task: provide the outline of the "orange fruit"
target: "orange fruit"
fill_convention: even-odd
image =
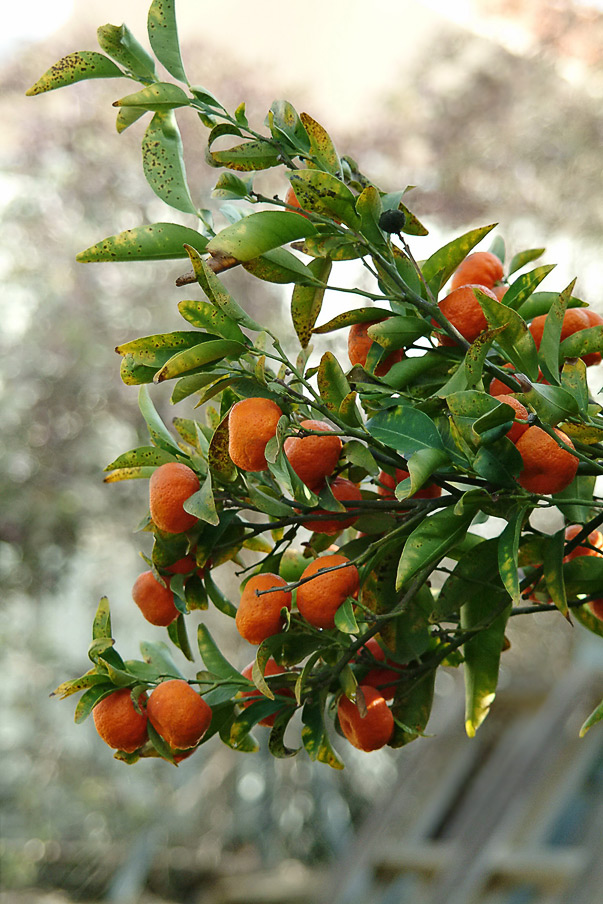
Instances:
[[[121,688],[101,700],[93,709],[93,717],[96,729],[100,737],[112,748],[132,753],[141,747],[147,739],[147,714],[142,705],[146,699],[145,692],[138,698],[142,712],[137,712],[131,697],[131,692],[129,688]]]
[[[251,644],[259,644],[268,637],[280,632],[284,623],[281,613],[282,608],[291,609],[292,592],[280,589],[286,585],[286,581],[278,575],[270,573],[261,573],[251,577],[244,588],[236,615],[235,622],[240,635]],[[272,591],[258,596],[255,591],[268,591]]]
[[[521,390],[517,389],[512,389],[496,377],[491,380],[488,391],[491,396],[505,395]],[[516,372],[513,364],[507,363],[501,366],[515,374]],[[544,379],[540,370],[539,371],[538,380],[537,382],[548,385],[548,381]]]
[[[290,206],[299,209],[295,212],[299,212],[304,218],[309,218],[302,211],[301,205],[294,191],[292,186],[290,185],[287,190],[285,197],[285,203]]]
[[[523,404],[511,394],[502,394],[497,396],[497,401],[507,404],[514,409],[516,418],[523,420],[527,420],[529,413]],[[527,430],[529,425],[517,422],[517,419],[505,435],[515,444],[522,434]]]
[[[356,521],[360,513],[356,511],[348,516],[339,518],[335,517],[331,520],[311,519],[303,522],[303,526],[310,531],[329,535],[333,535],[350,526]],[[331,483],[330,488],[335,498],[339,501],[353,501],[362,499],[361,492],[357,485],[344,477],[337,477]],[[313,512],[313,516],[325,514],[337,514],[316,508]]]
[[[265,448],[270,439],[275,436],[278,422],[282,414],[280,407],[270,399],[259,397],[251,397],[235,403],[229,412],[229,456],[236,466],[245,471],[261,471],[266,469]]]
[[[385,318],[381,318],[374,321],[354,324],[351,326],[348,335],[348,354],[350,362],[353,366],[358,364],[364,367],[367,359],[368,353],[373,343],[373,341],[368,334],[368,328],[377,323],[382,322]],[[384,359],[379,362],[374,372],[376,376],[382,376],[386,374],[394,364],[400,361],[404,355],[404,349],[399,349],[393,351]]]
[[[149,720],[157,732],[173,749],[184,750],[194,747],[198,744],[210,725],[212,714],[211,708],[184,679],[169,679],[158,685],[151,693],[147,705],[147,713]]]
[[[180,533],[193,527],[198,521],[197,517],[186,512],[183,507],[183,503],[198,490],[200,485],[197,474],[185,464],[176,462],[169,462],[158,467],[151,476],[149,484],[149,497],[151,518],[158,529],[168,533]]]
[[[155,577],[152,571],[148,570],[139,575],[134,584],[132,591],[132,597],[147,621],[156,626],[169,626],[177,617],[179,612],[174,602],[174,597],[169,587],[169,578],[165,578],[166,586],[162,586]]]
[[[247,691],[240,691],[239,696],[247,699],[241,705],[245,708],[255,701],[266,699],[258,689]],[[264,677],[269,677],[275,675],[284,674],[287,670],[277,664],[271,657],[267,662],[265,668]],[[259,721],[259,725],[273,726],[277,713],[275,713]],[[281,695],[289,697],[294,697],[294,692],[289,688],[283,688],[275,691],[276,696]],[[252,680],[253,662],[243,669],[241,674],[247,679]]]
[[[482,251],[469,254],[454,272],[451,283],[451,290],[467,285],[476,284],[492,289],[503,277],[503,266],[499,258],[491,252]]]
[[[596,312],[581,308],[571,308],[565,313],[560,336],[560,341],[575,333],[593,326],[603,323],[603,319]],[[547,315],[539,315],[533,319],[528,327],[534,339],[537,348],[539,349],[541,343]],[[582,356],[582,360],[589,366],[600,363],[601,359],[601,353],[592,353]]]
[[[325,477],[332,473],[339,459],[342,447],[341,437],[334,435],[329,435],[333,429],[328,423],[318,420],[305,420],[299,425],[308,430],[324,432],[324,436],[311,435],[307,436],[300,435],[288,437],[284,443],[284,451],[293,469],[299,478],[312,490],[318,489],[323,485]]]
[[[599,619],[603,621],[603,599],[599,599],[591,601],[588,605],[591,611],[594,616]]]
[[[312,578],[297,588],[296,602],[299,612],[310,624],[320,628],[331,628],[335,627],[334,618],[336,611],[348,596],[356,597],[359,587],[359,576],[357,568],[342,554],[333,554],[320,557],[311,562],[302,574],[301,580]],[[322,569],[331,568],[336,566],[343,566],[335,570],[318,574]]]
[[[390,663],[385,652],[375,637],[371,637],[360,650],[360,664],[371,665],[376,660],[384,664],[381,666],[373,665],[362,679],[362,686],[366,685],[376,688],[387,701],[394,697],[397,683],[400,679],[400,672],[387,667]],[[369,655],[365,655],[366,650]]]
[[[563,561],[567,562],[577,557],[586,556],[603,556],[603,551],[599,552],[586,546],[579,545],[564,557]],[[587,540],[589,544],[595,547],[599,550],[603,550],[603,535],[599,530],[595,530],[589,533]],[[582,525],[569,525],[565,531],[565,537],[566,541],[572,540],[582,529]]]
[[[518,478],[520,485],[531,492],[542,494],[558,493],[572,482],[577,472],[578,459],[560,446],[548,433],[536,426],[530,426],[515,444],[523,459],[523,468]],[[554,431],[565,444],[574,449],[572,442],[561,430],[554,427]]]
[[[467,284],[456,288],[437,304],[444,315],[468,342],[473,342],[488,326],[488,322],[476,297],[473,290],[478,289],[497,302],[499,300],[491,289],[481,284]],[[446,335],[439,335],[439,345],[452,346],[456,344],[454,340]],[[437,326],[436,322],[432,318],[432,323]]]
[[[379,749],[386,745],[391,738],[394,730],[394,722],[393,715],[383,696],[376,688],[364,684],[359,686],[358,690],[363,694],[366,705],[366,716],[361,716],[358,706],[344,695],[340,697],[337,710],[340,727],[344,735],[353,746],[367,752]]]
[[[395,499],[395,495],[394,490],[398,483],[410,476],[408,470],[396,468],[395,477],[384,471],[380,471],[378,477],[378,494],[384,498],[389,499]],[[441,488],[435,484],[432,483],[415,492],[410,498],[424,499],[425,498],[439,498],[441,495]]]

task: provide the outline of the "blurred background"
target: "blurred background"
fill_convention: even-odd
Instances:
[[[72,702],[48,699],[57,683],[84,672],[91,622],[100,595],[109,595],[121,655],[136,658],[139,639],[162,640],[165,632],[146,623],[129,598],[146,540],[132,533],[147,505],[143,481],[103,486],[102,469],[118,454],[146,441],[135,389],[122,386],[114,346],[141,335],[180,328],[177,302],[198,292],[174,287],[183,263],[78,265],[76,253],[115,231],[163,219],[188,223],[156,199],[141,174],[139,123],[118,136],[111,102],[131,89],[126,83],[90,81],[34,99],[23,93],[55,60],[76,49],[96,49],[95,27],[124,21],[146,46],[146,0],[24,1],[2,12],[0,180],[0,540],[2,695],[1,904],[62,904],[73,901],[287,904],[294,902],[470,904],[592,904],[600,899],[603,806],[600,727],[577,742],[578,728],[600,695],[602,662],[584,631],[553,616],[512,620],[497,704],[475,742],[463,739],[462,691],[455,673],[441,677],[431,729],[438,738],[368,755],[346,748],[344,773],[299,758],[275,762],[265,750],[249,758],[211,742],[178,768],[150,760],[130,768],[115,760],[89,723],[74,727]],[[543,262],[558,264],[542,288],[561,290],[577,274],[576,293],[603,314],[603,118],[603,3],[565,0],[334,0],[293,6],[264,0],[213,5],[197,0],[177,0],[183,56],[192,82],[206,86],[231,110],[245,99],[249,118],[259,127],[273,99],[284,97],[326,126],[340,149],[387,191],[417,185],[407,202],[431,232],[412,245],[417,259],[469,228],[496,222],[510,255],[525,248],[546,246]],[[203,164],[205,129],[184,113],[180,117],[190,186],[202,206],[217,208],[210,191],[218,174]],[[233,272],[224,279],[257,317],[279,318],[288,333],[287,292]],[[220,612],[203,617],[240,669],[252,657],[225,630]],[[285,191],[270,171],[260,178],[267,194]],[[168,422],[173,414],[160,386],[153,397]],[[600,369],[589,368],[593,391],[603,383]],[[224,572],[224,586],[236,590],[236,579]]]

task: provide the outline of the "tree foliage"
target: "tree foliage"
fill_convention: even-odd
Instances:
[[[33,95],[91,78],[130,78],[138,87],[116,100],[118,132],[143,119],[143,170],[151,190],[168,206],[195,219],[190,227],[168,220],[139,224],[98,241],[78,255],[79,262],[183,260],[193,270],[178,281],[196,286],[195,297],[179,301],[184,328],[146,336],[118,345],[123,383],[138,387],[140,410],[149,432],[148,442],[119,456],[107,466],[107,482],[149,477],[168,462],[184,463],[198,475],[199,489],[184,505],[197,522],[183,534],[166,534],[147,515],[141,526],[155,538],[149,565],[161,584],[169,567],[189,555],[192,566],[168,580],[179,615],[167,628],[168,642],[195,663],[189,628],[199,610],[196,641],[203,665],[190,680],[214,711],[203,744],[214,736],[243,753],[257,750],[254,726],[274,716],[268,747],[275,757],[293,757],[303,746],[311,759],[342,768],[332,730],[338,698],[344,693],[367,718],[362,684],[375,660],[365,653],[367,642],[378,634],[387,665],[394,671],[391,747],[403,746],[426,732],[437,669],[463,665],[466,682],[466,729],[472,736],[486,717],[494,697],[508,618],[530,611],[573,617],[599,636],[603,630],[589,603],[599,598],[603,584],[603,555],[571,555],[603,521],[603,502],[594,492],[595,477],[603,473],[601,406],[590,398],[583,355],[597,355],[603,345],[599,324],[561,338],[566,309],[586,306],[570,286],[557,293],[537,289],[551,267],[532,266],[544,249],[521,251],[507,262],[504,241],[497,236],[490,247],[505,267],[506,293],[500,301],[477,287],[474,305],[486,326],[468,340],[439,307],[449,278],[472,250],[491,235],[494,225],[471,229],[418,263],[409,243],[427,230],[407,205],[406,189],[387,191],[374,184],[351,157],[340,154],[323,125],[282,99],[271,104],[261,131],[248,122],[244,102],[232,113],[205,87],[188,84],[180,51],[173,1],[154,0],[149,11],[149,41],[157,61],[175,81],[162,80],[153,59],[125,26],[103,26],[98,33],[101,52],[72,53],[51,67],[27,93]],[[238,609],[220,587],[214,572],[225,561],[237,564],[244,579],[257,572],[284,575],[288,593],[312,581],[302,570],[335,542],[359,573],[360,592],[341,601],[332,628],[316,627],[294,607],[282,609],[282,627],[259,643],[251,681],[229,663],[204,625],[202,611],[211,604],[232,620]],[[141,660],[122,660],[113,639],[108,600],[101,600],[94,623],[88,673],[57,688],[61,697],[81,692],[75,719],[82,722],[115,688],[131,688],[133,701],[165,679],[183,677],[166,644],[141,643]],[[516,411],[487,392],[494,377],[527,407],[523,427],[537,428],[573,461],[574,479],[555,494],[526,490],[522,451],[508,437]],[[258,323],[228,289],[222,272],[244,268],[251,279],[291,286],[291,323],[300,348],[294,360],[273,323]],[[252,472],[236,466],[229,443],[229,414],[239,401],[260,398],[274,401],[282,414],[265,448],[266,467]],[[309,487],[298,477],[285,452],[288,437],[321,434],[299,426],[305,419],[327,421],[343,443],[339,463],[323,485]],[[218,173],[213,194],[229,224],[218,230],[210,210],[199,208],[187,177],[176,110],[194,112],[208,131],[205,159]],[[368,322],[369,353],[350,368],[328,349],[314,361],[312,338]],[[205,419],[176,417],[170,427],[161,418],[152,400],[152,385],[170,380],[174,404],[195,396]],[[549,535],[532,525],[530,515],[540,509],[556,510],[583,529],[567,543],[563,529]],[[320,323],[325,289],[355,296],[359,305]],[[372,282],[372,290],[337,285],[338,262],[354,260]],[[153,728],[141,751],[116,755],[130,763],[142,756],[176,756]],[[260,192],[263,170],[282,170],[283,198]],[[360,488],[360,498],[347,503],[337,499],[335,481],[344,477]],[[305,522],[345,522],[353,515],[353,527],[303,534]],[[538,348],[528,325],[541,313],[549,316]],[[302,722],[295,748],[284,733],[299,710]],[[240,694],[255,685],[263,697],[242,707]],[[287,570],[296,542],[304,550],[294,574]],[[271,658],[285,669],[268,679],[264,672]],[[404,349],[399,361],[386,368],[387,356]],[[396,492],[382,493],[385,477],[392,479]]]

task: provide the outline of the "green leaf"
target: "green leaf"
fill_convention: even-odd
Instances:
[[[562,388],[571,394],[575,400],[579,411],[584,415],[588,413],[588,407],[589,391],[587,381],[587,370],[585,362],[578,357],[575,361],[567,361],[564,363],[561,375],[561,384]]]
[[[396,589],[409,582],[419,571],[436,563],[447,554],[450,549],[463,539],[475,514],[475,509],[458,516],[449,508],[437,512],[425,518],[407,539],[398,564],[396,583]]]
[[[469,253],[497,224],[493,224],[488,226],[472,230],[445,245],[428,258],[422,266],[423,275],[432,292],[437,295],[454,271]]]
[[[206,154],[206,160],[209,165],[216,167],[224,166],[232,170],[243,172],[256,172],[280,165],[280,150],[269,142],[261,139],[245,142],[225,150],[217,151],[211,151],[211,142],[217,138],[211,133]]]
[[[186,258],[185,244],[202,253],[206,250],[208,239],[194,230],[174,223],[159,222],[130,229],[109,237],[79,253],[76,257],[77,261],[82,263],[108,261],[159,260]]]
[[[462,605],[476,597],[489,599],[500,595],[502,589],[498,567],[498,550],[499,538],[493,538],[480,542],[461,556],[452,572],[443,585],[435,604],[432,620],[435,624],[445,620],[455,613],[459,612]]]
[[[498,570],[507,591],[514,603],[518,603],[520,599],[520,591],[518,567],[518,553],[522,527],[526,513],[524,508],[518,508],[511,517],[499,537],[498,544]]]
[[[137,78],[143,80],[156,80],[155,64],[153,59],[137,40],[126,25],[116,26],[108,24],[97,28],[97,38],[101,49]]]
[[[199,490],[183,503],[185,511],[201,520],[214,526],[219,525],[219,520],[213,495],[211,473],[208,473]]]
[[[210,301],[226,315],[243,327],[257,331],[263,331],[263,327],[250,317],[228,292],[224,286],[208,265],[194,248],[187,245],[186,250],[192,263],[197,281]]]
[[[366,426],[370,434],[380,441],[403,455],[409,455],[422,449],[444,449],[442,440],[435,424],[425,413],[406,405],[400,405],[395,408],[384,410],[378,413],[368,421]]]
[[[408,459],[408,468],[410,480],[405,488],[406,480],[397,486],[395,492],[396,498],[400,500],[406,499],[424,486],[430,476],[449,460],[448,454],[442,448],[423,448],[412,454]]]
[[[515,478],[523,468],[523,460],[515,446],[507,437],[503,438],[488,445],[481,445],[472,464],[473,469],[476,473],[496,486],[502,486],[517,489],[517,483]]]
[[[178,310],[183,318],[197,328],[208,332],[226,339],[242,343],[246,343],[246,338],[235,321],[217,307],[205,301],[189,300],[183,300],[178,303]]]
[[[402,389],[420,379],[424,374],[428,374],[430,370],[442,369],[443,361],[442,357],[436,353],[428,352],[425,355],[408,357],[393,365],[387,374],[382,377],[382,381],[397,390]]]
[[[535,382],[539,377],[537,351],[534,341],[525,321],[514,311],[503,303],[496,301],[477,289],[473,289],[474,293],[491,328],[506,327],[497,337],[497,342],[519,371],[527,374]]]
[[[221,652],[213,639],[209,630],[203,623],[198,626],[198,645],[200,654],[204,664],[208,670],[222,679],[230,679],[241,680],[241,675],[226,659]]]
[[[538,258],[543,254],[546,249],[544,248],[539,248],[535,249],[531,249],[520,252],[514,255],[510,262],[508,272],[509,276],[529,263]]]
[[[340,631],[347,634],[357,634],[359,629],[354,613],[353,600],[348,596],[335,612],[334,620],[336,628]]]
[[[555,292],[535,292],[528,301],[524,302],[518,311],[525,321],[530,321],[537,316],[547,314],[552,306],[559,297],[559,293]],[[586,307],[586,303],[575,296],[571,296],[568,300],[568,308],[582,307]]]
[[[116,131],[120,134],[124,131],[131,125],[137,121],[148,112],[146,109],[137,107],[124,107],[118,109],[116,120]]]
[[[532,406],[542,421],[551,425],[555,425],[569,417],[579,416],[580,412],[578,401],[571,392],[559,386],[535,383],[529,392],[515,394],[521,401]]]
[[[209,571],[204,578],[205,586],[209,597],[216,608],[224,614],[232,618],[236,617],[236,607],[230,601],[214,581]]]
[[[532,271],[519,277],[509,288],[505,295],[502,303],[517,312],[532,294],[543,279],[554,269],[555,265],[548,265],[539,267]]]
[[[351,326],[357,323],[362,323],[373,322],[380,319],[391,318],[391,311],[384,309],[373,307],[362,307],[364,308],[353,309],[338,315],[320,326],[313,329],[313,334],[323,334]]]
[[[194,331],[176,331],[166,334],[158,334],[139,338],[116,347],[115,351],[122,356],[131,355],[136,363],[150,367],[160,367],[170,359],[178,351],[190,349],[196,346],[207,338]]]
[[[433,704],[435,677],[435,669],[422,676],[417,682],[412,683],[410,688],[405,690],[404,685],[396,694],[392,708],[392,713],[396,722],[393,735],[387,746],[394,748],[399,748],[413,741],[423,734],[427,726]]]
[[[367,185],[356,200],[356,210],[361,220],[359,230],[372,245],[383,252],[387,253],[388,242],[379,226],[379,220],[383,210],[380,194],[376,187],[372,185]]]
[[[561,529],[548,538],[545,548],[543,569],[548,591],[553,601],[562,614],[567,618],[569,614],[563,571],[563,564],[565,540],[565,528]]]
[[[181,451],[159,416],[150,397],[146,386],[140,386],[138,399],[139,407],[147,425],[151,438],[166,451],[175,453],[181,456]]]
[[[92,671],[80,677],[63,682],[52,692],[50,696],[57,696],[62,700],[73,694],[89,688],[98,684],[107,684],[107,675]]]
[[[152,48],[157,58],[172,76],[182,82],[187,82],[181,58],[175,11],[175,0],[153,0],[148,13],[147,26],[149,39]]]
[[[385,349],[389,351],[407,347],[420,337],[428,335],[432,329],[431,325],[421,318],[410,316],[391,316],[386,319],[369,327],[367,335]]]
[[[600,637],[603,637],[603,621],[593,614],[588,605],[575,608],[572,608],[572,615],[583,627]]]
[[[182,148],[182,142],[175,116],[171,109],[164,112],[156,112],[145,133],[142,144],[143,168],[147,181],[157,196],[167,204],[181,211],[197,215],[197,209],[192,200],[187,183]]]
[[[316,321],[321,311],[325,289],[331,272],[332,264],[331,260],[318,258],[310,262],[308,266],[313,276],[326,286],[320,287],[296,285],[293,290],[291,302],[291,318],[302,349],[308,347]]]
[[[141,446],[136,449],[123,453],[116,459],[105,467],[104,471],[110,471],[123,468],[132,468],[145,466],[155,468],[164,463],[176,461],[176,457],[170,453],[154,446]]]
[[[211,469],[217,477],[227,482],[231,482],[236,478],[237,470],[229,455],[229,451],[228,412],[221,420],[214,432],[210,441],[208,453],[208,462]]]
[[[316,166],[320,169],[333,174],[338,175],[341,170],[341,164],[335,147],[330,137],[324,128],[307,113],[301,113],[300,118],[310,142],[310,152],[314,160],[312,161],[307,161],[310,166]]]
[[[189,105],[191,100],[180,87],[172,83],[158,82],[143,88],[137,92],[127,95],[112,104],[116,107],[137,107],[145,110],[162,112]]]
[[[555,384],[559,384],[559,346],[564,317],[567,309],[568,300],[571,295],[575,279],[564,291],[560,293],[552,304],[545,320],[543,332],[538,354],[538,360],[544,376],[549,382]]]
[[[149,740],[155,750],[159,755],[163,759],[174,764],[174,755],[170,746],[162,737],[149,720],[147,723],[147,729]]]
[[[302,711],[302,743],[311,760],[325,763],[338,770],[344,769],[344,765],[331,746],[325,726],[324,719],[324,696],[317,701],[312,701],[305,704]]]
[[[90,714],[95,706],[103,699],[115,691],[116,687],[112,683],[108,683],[98,684],[86,690],[76,705],[74,716],[74,720],[77,724],[81,724]]]
[[[565,516],[568,522],[584,524],[594,515],[592,506],[596,477],[578,475],[570,485],[563,490],[553,496],[556,505]],[[583,500],[582,504],[575,500]],[[564,502],[565,498],[572,501]]]
[[[565,358],[572,357],[577,357],[585,354],[597,352],[603,352],[603,325],[597,325],[572,334],[562,341],[560,347],[560,355]]]
[[[351,393],[351,388],[343,371],[335,355],[331,352],[325,352],[321,359],[317,377],[318,387],[322,400],[330,411],[338,412],[343,400]]]
[[[144,641],[140,643],[141,653],[145,662],[155,668],[158,675],[163,678],[182,678],[184,677],[174,662],[169,647],[164,642],[152,642]]]
[[[243,262],[242,267],[256,278],[277,284],[298,283],[305,285],[316,285],[316,279],[310,266],[305,264],[285,248],[275,248],[250,261]]]
[[[83,80],[99,78],[109,78],[124,77],[124,73],[107,57],[95,51],[82,51],[72,53],[61,59],[46,71],[34,85],[26,91],[26,96],[32,96]]]
[[[107,597],[102,597],[98,606],[93,623],[92,638],[96,640],[103,638],[111,638],[112,634],[111,629],[111,621],[109,601]]]
[[[277,758],[289,758],[295,756],[301,748],[290,748],[284,744],[284,733],[296,710],[291,706],[287,706],[283,712],[276,716],[269,738],[269,750],[272,755]]]
[[[501,652],[503,648],[505,627],[512,607],[508,606],[492,620],[493,615],[501,603],[500,598],[495,595],[475,595],[461,609],[461,625],[464,630],[470,630],[484,624],[490,625],[464,644],[464,670],[466,695],[465,724],[467,735],[473,737],[487,715],[496,693]]]
[[[228,199],[241,199],[249,197],[249,194],[252,187],[251,179],[244,180],[233,174],[228,172],[221,174],[212,192],[212,197]]]
[[[268,116],[268,122],[273,136],[278,142],[283,139],[298,151],[307,152],[312,148],[310,138],[301,120],[293,106],[287,100],[277,100],[272,103]]]
[[[603,720],[603,700],[601,702],[584,722],[580,729],[579,736],[580,738],[584,737],[588,730],[597,723]]]
[[[360,225],[360,218],[356,212],[356,197],[346,185],[332,174],[315,169],[300,169],[291,172],[288,176],[297,198],[303,209],[335,220],[341,221],[352,228],[357,229]],[[298,214],[291,214],[301,220],[305,219]]]
[[[272,249],[277,248],[294,240],[315,233],[315,227],[307,220],[295,213],[284,211],[261,211],[249,215],[227,227],[210,240],[206,249],[213,255],[219,254],[231,256],[238,261],[249,261]]]
[[[246,351],[246,346],[239,342],[225,339],[216,339],[203,342],[173,355],[161,368],[154,377],[154,382],[159,383],[174,378],[210,363],[228,358],[237,357]]]
[[[329,259],[333,261],[339,261],[356,259],[364,256],[366,249],[356,243],[352,236],[345,235],[321,235],[308,237],[303,243],[297,243],[292,247],[310,256]]]
[[[578,556],[563,565],[564,578],[567,592],[570,597],[580,594],[600,595],[603,584],[603,557],[597,556]]]
[[[172,641],[181,651],[188,661],[194,662],[194,658],[188,637],[185,618],[182,611],[178,616],[168,627],[168,633]]]

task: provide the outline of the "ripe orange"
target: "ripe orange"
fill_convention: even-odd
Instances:
[[[168,533],[180,533],[190,529],[197,523],[198,519],[184,510],[183,503],[199,489],[199,479],[194,471],[183,463],[169,462],[158,467],[151,476],[149,486],[149,497],[151,518],[158,529]]]
[[[297,208],[301,216],[308,218],[306,214],[302,212],[301,205],[294,191],[292,186],[290,185],[287,190],[285,197],[285,203],[292,207]]]
[[[591,611],[594,616],[599,619],[603,621],[603,599],[598,599],[592,601],[588,604]]]
[[[503,277],[503,266],[499,258],[491,252],[482,251],[469,254],[453,274],[451,284],[451,290],[467,285],[476,284],[492,289]]]
[[[101,700],[93,709],[93,717],[96,729],[99,735],[110,747],[130,753],[134,752],[142,746],[147,739],[147,714],[143,707],[146,697],[144,693],[139,697],[138,701],[142,711],[136,712],[129,688],[121,688]]]
[[[348,354],[350,362],[353,366],[358,364],[364,367],[366,363],[367,357],[373,341],[368,334],[368,328],[377,323],[387,318],[382,318],[374,321],[354,324],[350,327],[348,338]],[[383,376],[390,370],[393,365],[401,360],[404,355],[404,349],[399,349],[393,351],[377,365],[374,372],[376,376]]]
[[[603,323],[603,319],[596,312],[581,308],[571,308],[565,313],[560,336],[560,341],[575,333],[593,326]],[[534,339],[537,349],[541,343],[545,324],[548,315],[539,315],[533,319],[528,327]],[[590,353],[581,357],[588,366],[600,363],[601,359],[601,353]]]
[[[391,738],[394,730],[394,722],[393,715],[383,696],[376,688],[363,684],[358,689],[364,696],[367,711],[365,717],[361,716],[360,711],[356,703],[352,703],[345,695],[341,696],[338,705],[338,717],[342,732],[350,743],[358,749],[369,752],[379,749],[386,745]]]
[[[340,437],[332,434],[333,429],[328,423],[318,420],[303,420],[300,426],[308,430],[321,431],[326,435],[322,436],[313,435],[307,436],[300,435],[288,437],[284,443],[284,451],[293,469],[299,478],[312,490],[317,490],[323,485],[325,477],[332,473],[338,461],[343,446]]]
[[[489,394],[493,396],[506,395],[514,391],[511,387],[508,386],[496,377],[491,380],[489,387]],[[513,373],[515,373],[514,365],[507,363],[502,365],[503,369],[509,370]]]
[[[267,443],[276,433],[277,424],[282,414],[280,407],[272,400],[261,397],[252,397],[235,403],[229,413],[229,456],[236,466],[246,471],[261,471],[268,468],[264,453]]]
[[[257,690],[251,690],[249,691],[240,691],[239,696],[247,700],[242,704],[245,708],[252,703],[266,698]],[[264,676],[269,677],[275,675],[284,674],[287,670],[277,664],[271,657],[266,664]],[[275,713],[259,721],[259,725],[273,726],[277,713]],[[243,669],[241,674],[247,679],[252,680],[253,661]],[[283,688],[275,691],[276,696],[281,695],[289,697],[294,697],[294,692],[289,688]]]
[[[602,552],[598,552],[594,549],[580,545],[576,547],[564,557],[563,561],[567,562],[577,557],[586,556],[603,556],[603,535],[599,530],[595,530],[588,534],[588,543]],[[582,529],[582,525],[569,525],[565,531],[565,537],[566,541],[572,540]]]
[[[523,404],[511,394],[502,394],[497,396],[497,400],[508,405],[514,409],[516,418],[523,420],[527,420],[529,413]],[[520,437],[527,431],[529,424],[520,423],[516,419],[511,428],[505,435],[515,444]]]
[[[167,586],[162,586],[155,577],[152,571],[148,570],[139,575],[134,584],[132,591],[133,600],[137,604],[146,620],[157,626],[167,626],[177,618],[179,612],[174,602],[174,597],[169,587],[169,577],[164,578]]]
[[[395,477],[384,471],[380,471],[378,477],[378,494],[384,498],[391,499],[395,498],[394,490],[398,483],[410,476],[408,470],[396,468]],[[410,498],[424,499],[429,498],[439,498],[442,491],[440,487],[432,483],[422,488],[412,495]]]
[[[194,573],[202,577],[208,563],[202,567],[198,567],[195,557],[192,555],[186,555],[170,565],[164,566],[161,570],[171,575],[178,574],[184,574],[188,575]]]
[[[577,471],[578,459],[569,452],[559,446],[553,438],[538,426],[530,426],[515,444],[523,459],[523,468],[518,478],[520,485],[532,493],[547,494],[560,492],[573,481]],[[554,431],[565,444],[574,449],[572,442],[561,430],[554,427]]]
[[[381,666],[373,665],[362,679],[362,686],[366,685],[376,688],[387,701],[395,696],[396,685],[400,679],[400,672],[387,667],[391,662],[375,637],[371,637],[360,650],[360,664],[372,665],[375,659],[385,665]],[[366,650],[369,655],[365,655]]]
[[[344,556],[340,554],[321,556],[311,562],[304,571],[301,579],[312,578],[297,588],[296,602],[299,612],[310,624],[320,628],[331,628],[335,626],[334,617],[338,608],[348,596],[356,597],[359,587],[359,576],[357,568]],[[329,572],[318,574],[321,569],[332,568],[336,566],[345,566]]]
[[[253,644],[259,644],[268,637],[280,632],[284,623],[281,613],[282,608],[291,609],[292,592],[281,590],[287,583],[281,576],[270,573],[261,573],[251,577],[244,587],[235,620],[239,633],[244,639]],[[258,596],[255,591],[268,591],[272,591]]]
[[[478,289],[497,302],[499,300],[491,289],[481,284],[467,284],[456,288],[438,303],[439,309],[468,342],[473,342],[488,326],[488,322],[476,297],[473,290]],[[453,339],[445,335],[439,335],[439,345],[452,346],[456,344]],[[437,326],[436,322],[432,318],[432,323]]]
[[[147,706],[147,712],[149,720],[158,733],[173,749],[184,750],[196,746],[209,727],[212,716],[212,709],[184,679],[169,679],[158,685],[150,694]]]
[[[334,535],[353,524],[359,516],[359,510],[353,511],[348,517],[339,518],[335,517],[331,520],[311,519],[303,522],[304,527],[310,531],[330,535]],[[339,501],[353,501],[362,499],[361,490],[351,481],[342,477],[337,477],[331,483],[331,490],[335,498]],[[319,514],[334,514],[321,509],[315,509],[313,513],[314,517]]]

